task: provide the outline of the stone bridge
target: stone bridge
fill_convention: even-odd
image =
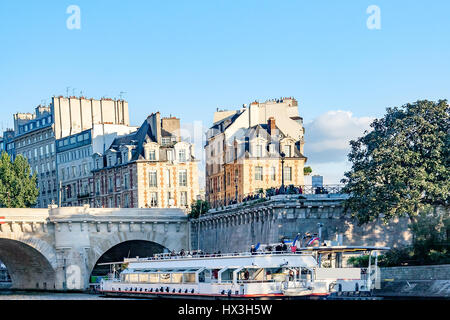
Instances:
[[[120,262],[125,257],[143,256],[168,250],[189,249],[189,231],[188,220],[184,212],[178,209],[103,209],[85,207],[51,207],[47,209],[0,209],[0,259],[7,267],[12,280],[12,286],[17,289],[60,290],[83,290],[88,288],[90,277],[99,262]]]

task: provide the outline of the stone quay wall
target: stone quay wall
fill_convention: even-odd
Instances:
[[[252,244],[263,243],[278,243],[283,236],[292,239],[299,233],[304,234],[305,232],[318,233],[318,223],[322,223],[322,240],[335,240],[337,235],[343,235],[343,245],[371,245],[395,247],[411,243],[411,236],[407,219],[397,219],[386,225],[379,221],[362,226],[358,226],[356,221],[343,211],[342,202],[346,197],[345,195],[330,194],[318,195],[278,195],[264,201],[255,200],[251,203],[233,205],[212,210],[198,219],[191,220],[191,249],[199,248],[210,253],[219,251],[223,253],[248,251]]]
[[[446,265],[437,265],[415,266],[393,267],[380,268],[381,279],[387,279],[396,281],[411,280],[450,280],[450,265],[448,264]]]

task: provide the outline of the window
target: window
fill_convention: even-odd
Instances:
[[[181,193],[180,191],[180,206],[187,206],[187,193],[186,191],[182,191]]]
[[[158,207],[158,193],[156,192],[151,192],[150,195],[150,206],[153,207]]]
[[[157,171],[150,171],[149,174],[149,187],[155,187],[159,186],[157,184]]]
[[[289,157],[293,156],[291,154],[291,146],[289,145],[285,145],[284,148],[285,157]]]
[[[163,172],[165,172],[165,185],[169,187],[171,187],[170,171],[171,170],[167,169]]]
[[[262,157],[262,145],[257,145],[256,148],[256,157]]]
[[[276,181],[276,168],[272,166],[271,169],[270,173],[271,179],[272,181]]]
[[[101,189],[100,181],[98,179],[96,182],[96,192],[97,196],[99,193],[100,195]]]
[[[156,154],[155,150],[150,150],[149,153],[149,160],[153,160],[152,161],[156,160]]]
[[[287,181],[291,181],[292,179],[292,168],[290,167],[285,167],[284,170],[284,180]]]
[[[173,194],[169,191],[168,193],[167,191],[167,207],[171,207],[172,206],[174,201],[172,195]]]
[[[74,137],[70,137],[70,144],[72,144],[76,143],[76,138]]]
[[[129,196],[130,195],[126,194],[124,196],[124,207],[127,208],[128,208],[130,204],[129,203]]]
[[[72,166],[72,177],[76,177],[76,171],[77,171],[75,166]]]
[[[108,192],[113,192],[113,179],[112,177],[108,177]]]
[[[170,137],[163,137],[162,140],[162,145],[166,145],[170,144]]]
[[[187,186],[187,170],[180,170],[179,173],[179,185],[182,186]]]
[[[77,142],[82,142],[83,140],[83,135],[78,135],[77,138]]]
[[[186,160],[186,150],[184,149],[180,149],[178,153],[179,161],[181,162],[185,162]]]
[[[129,174],[127,173],[126,174],[125,173],[123,177],[124,183],[124,189],[129,189]]]
[[[264,180],[263,179],[263,167],[259,166],[255,167],[255,180],[260,181]]]
[[[46,151],[46,155],[50,154],[49,153],[49,145],[46,145],[45,147]]]

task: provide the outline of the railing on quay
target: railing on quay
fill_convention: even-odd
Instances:
[[[296,186],[292,185],[286,186],[284,192],[281,188],[273,189],[268,189],[261,192],[257,192],[241,195],[237,199],[235,198],[227,200],[222,199],[213,201],[211,203],[213,208],[209,210],[212,214],[216,211],[254,203],[274,199],[274,197],[299,198],[302,196],[313,195],[341,195],[344,184],[331,184],[329,185],[324,185],[320,187],[310,185]]]

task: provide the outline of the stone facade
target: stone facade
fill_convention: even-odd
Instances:
[[[217,111],[214,117],[215,121],[212,127],[207,131],[207,143],[205,147],[206,161],[206,199],[215,207],[242,200],[246,196],[256,194],[260,189],[279,188],[282,184],[284,171],[284,186],[291,185],[300,186],[304,185],[304,177],[303,168],[307,159],[303,156],[304,132],[302,119],[298,114],[298,102],[292,98],[284,98],[276,101],[267,101],[263,103],[253,102],[250,106],[234,112],[226,111]]]
[[[254,201],[254,203],[231,205],[223,209],[211,210],[205,215],[198,219],[192,221],[192,248],[199,248],[208,252],[235,252],[248,251],[251,244],[264,243],[278,243],[282,237],[293,239],[298,233],[304,234],[307,232],[318,233],[318,223],[323,224],[322,231],[322,240],[335,240],[337,235],[343,235],[343,245],[365,245],[388,246],[393,247],[410,243],[411,235],[407,227],[408,219],[395,220],[390,225],[385,225],[379,221],[359,227],[353,219],[343,212],[342,201],[346,196],[328,194],[330,195],[302,195],[307,199],[299,199],[300,195],[279,195],[262,202]]]

